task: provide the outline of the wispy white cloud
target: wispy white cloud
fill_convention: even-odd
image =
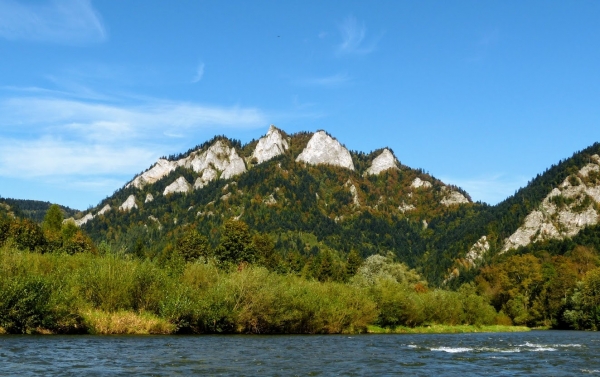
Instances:
[[[121,145],[111,146],[107,144],[90,144],[63,140],[47,136],[32,140],[0,139],[3,147],[0,151],[0,175],[18,177],[22,178],[48,176],[61,177],[74,175],[97,176],[138,170],[142,166],[155,157],[155,152],[137,146],[125,147]]]
[[[252,128],[268,124],[265,113],[256,108],[236,106],[229,107],[209,106],[195,103],[167,101],[156,99],[134,104],[124,103],[109,103],[90,100],[52,97],[18,96],[0,101],[0,111],[3,115],[0,124],[0,146],[0,177],[61,177],[72,181],[74,176],[85,176],[91,181],[113,179],[115,175],[130,176],[149,166],[159,156],[179,150],[183,141],[201,135],[206,129],[215,127]],[[195,140],[184,145],[188,147],[204,140]]]
[[[191,82],[194,83],[196,83],[200,81],[203,77],[205,68],[205,64],[204,63],[200,63],[197,68],[197,70],[196,74],[193,78]]]
[[[79,127],[83,125],[104,127],[108,124],[115,124],[132,128],[132,132],[144,130],[177,129],[195,128],[213,126],[252,127],[266,123],[265,114],[257,108],[234,106],[230,107],[208,106],[196,103],[155,100],[136,105],[109,104],[98,102],[73,99],[33,97],[14,97],[0,102],[0,110],[3,114],[3,123],[8,126],[17,124],[34,125],[66,125],[70,127],[74,124]]]
[[[76,44],[105,41],[107,35],[106,31],[100,16],[89,0],[54,0],[42,2],[18,2],[11,0],[0,0],[0,37],[12,40],[26,40],[70,44]]]
[[[379,38],[375,38],[367,39],[367,29],[364,22],[359,22],[354,16],[348,16],[338,25],[342,40],[340,44],[337,47],[337,54],[367,54],[372,52],[376,49]]]
[[[338,73],[333,75],[321,77],[313,77],[300,79],[295,81],[294,83],[301,86],[309,86],[332,87],[337,87],[347,83],[351,81],[351,77],[346,73]]]
[[[524,187],[527,183],[527,178],[523,177],[510,176],[506,174],[492,174],[483,176],[468,178],[464,178],[440,177],[443,182],[456,185],[467,191],[471,196],[474,201],[481,201],[490,204],[497,204],[516,192],[519,188]]]

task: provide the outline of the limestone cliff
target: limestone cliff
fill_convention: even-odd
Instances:
[[[382,152],[381,154],[374,159],[370,167],[367,169],[366,174],[375,175],[379,174],[384,171],[391,169],[398,169],[398,165],[396,159],[390,150],[386,148]]]
[[[119,210],[125,211],[129,211],[135,208],[136,210],[138,207],[135,201],[135,197],[134,195],[130,195],[127,199],[119,208]]]
[[[145,172],[135,177],[130,183],[126,185],[126,188],[133,186],[139,189],[143,188],[145,185],[154,183],[166,176],[177,168],[182,166],[191,169],[200,175],[202,181],[196,183],[196,188],[200,188],[210,181],[217,178],[217,173],[220,172],[222,179],[227,179],[240,174],[246,171],[245,163],[233,147],[229,147],[224,141],[218,140],[206,150],[202,151],[196,151],[184,158],[175,161],[171,161],[164,159],[159,159],[155,165]],[[207,174],[204,174],[205,170],[209,170]]]
[[[225,142],[218,140],[211,146],[207,150],[190,156],[189,160],[185,165],[197,173],[202,174],[208,168],[221,172],[221,179],[228,179],[234,176],[242,173],[246,171],[246,167],[242,158],[238,156],[235,148],[229,147]]]
[[[90,212],[83,217],[82,218],[77,220],[73,220],[76,226],[80,227],[86,223],[94,218],[94,217]]]
[[[443,189],[442,190],[445,194],[441,201],[439,202],[443,205],[448,206],[452,205],[469,203],[469,201],[464,195],[457,191],[452,190],[445,186],[441,188]]]
[[[416,178],[415,178],[411,184],[411,187],[414,188],[428,188],[432,187],[432,186],[431,182],[423,180],[418,177]]]
[[[177,193],[186,193],[190,191],[191,190],[191,186],[186,180],[183,176],[181,176],[172,183],[166,187],[163,193],[165,196],[170,194]]]
[[[252,155],[252,159],[256,159],[256,162],[260,164],[284,153],[289,147],[288,142],[286,141],[281,133],[275,126],[271,125],[266,135],[259,140]]]
[[[186,161],[179,160],[181,161],[171,161],[164,159],[159,159],[154,166],[150,168],[150,169],[134,178],[130,183],[126,185],[126,188],[133,186],[139,189],[143,188],[146,184],[150,184],[154,183],[167,175],[174,170]]]
[[[354,166],[349,151],[338,142],[323,131],[317,131],[309,141],[306,147],[297,158],[296,161],[315,165],[324,164],[343,167],[354,171]]]
[[[107,212],[111,210],[111,206],[107,204],[96,214],[96,216],[105,214]]]
[[[489,251],[490,245],[487,239],[487,236],[482,236],[470,249],[465,258],[468,263],[472,266],[476,266],[477,263],[482,260],[484,255]]]
[[[505,240],[502,252],[532,243],[547,239],[559,239],[575,236],[583,227],[598,224],[598,214],[595,207],[600,203],[600,183],[597,178],[597,174],[600,170],[599,155],[594,155],[591,162],[582,168],[575,174],[568,177],[556,188],[551,191],[544,199],[538,208],[527,215],[522,226],[517,229],[512,235]],[[594,178],[590,178],[593,174]]]

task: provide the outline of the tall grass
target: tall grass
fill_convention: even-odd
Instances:
[[[307,280],[293,275],[282,275],[249,265],[230,270],[224,270],[211,263],[162,263],[132,258],[118,253],[92,254],[42,254],[20,251],[8,244],[0,249],[0,333],[82,333],[109,334],[222,333],[335,333],[366,332],[368,325],[391,326],[416,326],[430,323],[453,324],[489,324],[494,322],[496,314],[490,306],[472,292],[433,291],[418,293],[408,285],[384,280],[368,286]]]

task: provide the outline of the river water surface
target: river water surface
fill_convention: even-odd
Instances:
[[[534,331],[525,333],[386,335],[272,336],[0,336],[0,375],[36,376],[41,375],[149,375],[224,375],[247,376],[316,376],[409,375],[432,376],[529,375],[566,376],[586,374],[600,374],[600,333],[560,331]]]

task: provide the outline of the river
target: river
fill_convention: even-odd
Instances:
[[[534,331],[523,333],[444,334],[396,335],[254,336],[0,336],[0,375],[36,376],[41,375],[87,376],[141,375],[145,376],[168,375],[300,376],[322,376],[405,375],[428,376],[533,375],[566,376],[586,374],[600,374],[600,333],[564,331]]]

